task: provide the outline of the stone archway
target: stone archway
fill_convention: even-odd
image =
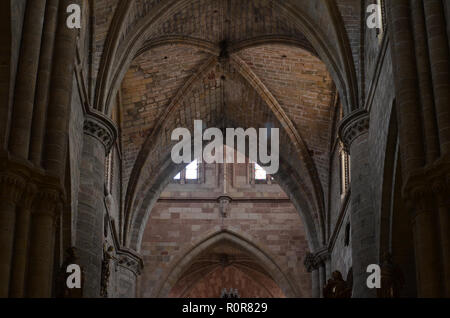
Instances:
[[[254,264],[254,271],[259,271],[259,278],[264,278],[268,281],[272,280],[276,285],[270,285],[270,281],[267,285],[274,288],[273,296],[278,295],[284,295],[287,297],[302,297],[301,293],[297,287],[293,285],[291,281],[287,276],[285,266],[278,264],[274,261],[275,257],[265,250],[258,246],[254,239],[244,238],[243,233],[238,234],[228,230],[225,230],[214,233],[205,235],[205,237],[197,242],[193,243],[188,249],[183,252],[181,257],[174,261],[170,270],[155,290],[153,297],[168,297],[169,295],[181,297],[187,293],[194,283],[187,284],[187,288],[180,290],[182,285],[187,283],[185,273],[190,269],[197,258],[203,255],[215,247],[223,245],[229,245],[244,251],[249,257],[246,261]],[[207,272],[213,272],[218,267],[213,265]],[[179,285],[181,279],[183,284]],[[280,289],[282,294],[276,290]],[[205,275],[205,272],[200,273]]]

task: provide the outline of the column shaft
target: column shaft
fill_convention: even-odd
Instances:
[[[19,177],[6,175],[2,175],[0,178],[0,241],[1,248],[0,249],[0,298],[8,297],[13,246],[14,240],[14,232],[16,213],[16,204],[19,198],[25,183],[23,179]]]
[[[422,129],[422,120],[420,112],[420,97],[417,91],[417,84],[418,80],[417,73],[415,49],[411,25],[409,0],[397,0],[386,2],[390,9],[390,27],[392,38],[392,52],[395,63],[394,67],[397,102],[397,110],[399,121],[400,140],[402,145],[402,168],[406,179],[407,173],[423,166],[425,157],[424,152]]]
[[[416,61],[418,73],[419,87],[424,123],[424,128],[427,163],[433,163],[440,154],[440,147],[439,142],[433,91],[430,63],[425,25],[425,21],[423,9],[423,0],[412,0],[412,9],[413,31],[415,43],[415,48],[417,59]]]
[[[56,29],[58,17],[58,0],[48,0],[46,9],[44,26],[42,42],[36,91],[35,103],[31,129],[30,160],[37,166],[41,166],[42,152],[44,140],[45,128],[45,123],[47,111],[47,107],[49,98],[49,86],[51,81],[51,77],[53,58],[53,53]]]
[[[14,103],[11,120],[12,120],[10,136],[9,148],[13,154],[22,158],[28,159],[30,135],[37,74],[39,57],[41,45],[42,29],[44,18],[46,0],[35,0],[27,2],[23,31],[23,36],[21,45],[21,49],[16,81]]]
[[[37,194],[36,203],[33,209],[30,238],[29,265],[27,279],[27,285],[26,296],[33,298],[47,298],[51,296],[53,279],[54,248],[55,228],[55,220],[57,211],[57,207],[59,199],[59,193],[55,190],[48,189],[42,191]]]
[[[428,0],[423,1],[427,30],[428,45],[429,49],[433,83],[435,101],[439,131],[439,137],[441,145],[441,150],[444,155],[450,153],[450,63],[450,58],[444,11],[444,8],[441,0]]]
[[[65,151],[66,147],[68,119],[71,99],[72,97],[73,77],[76,47],[76,35],[77,31],[67,28],[66,22],[67,16],[66,9],[71,4],[77,4],[80,0],[61,0],[58,15],[58,25],[55,44],[49,104],[47,113],[46,132],[44,150],[43,166],[53,175],[62,176],[65,166]]]
[[[324,297],[323,290],[327,282],[326,279],[326,271],[325,264],[321,263],[319,266],[319,270],[320,288],[320,297],[322,298]]]
[[[85,271],[86,276],[83,295],[90,298],[96,297],[100,297],[101,268],[103,252],[104,188],[104,177],[105,149],[103,144],[98,139],[85,133],[84,137],[83,154],[80,168],[81,170],[80,188],[76,234],[76,246],[79,252],[80,260],[81,264]]]
[[[314,269],[311,273],[312,277],[312,298],[320,298],[321,294],[320,289],[320,282],[319,271],[318,269]]]
[[[10,291],[9,292],[11,298],[20,298],[25,296],[25,283],[29,240],[29,234],[31,218],[31,207],[37,187],[29,185],[26,189],[23,196],[18,205],[17,217],[15,227],[15,237],[11,275]]]
[[[414,244],[417,275],[418,297],[424,298],[435,297],[439,297],[441,289],[441,274],[438,269],[439,267],[439,255],[437,243],[438,235],[435,228],[436,220],[433,211],[434,208],[432,202],[426,200],[422,205],[421,210],[414,216],[413,223]]]

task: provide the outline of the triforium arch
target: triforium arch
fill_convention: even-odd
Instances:
[[[155,290],[152,297],[168,297],[174,288],[182,277],[184,273],[201,254],[206,252],[215,246],[226,245],[236,246],[241,249],[257,262],[261,265],[262,269],[277,285],[286,297],[302,298],[301,292],[296,286],[292,285],[292,280],[286,275],[286,264],[279,264],[274,261],[275,257],[271,253],[264,249],[256,242],[251,238],[246,238],[245,233],[239,233],[229,230],[224,230],[213,233],[207,233],[202,239],[197,242],[193,242],[191,247],[182,252],[182,256],[178,259],[174,260],[173,265],[169,271]]]

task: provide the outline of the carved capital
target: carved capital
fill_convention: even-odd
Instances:
[[[141,275],[141,271],[143,268],[143,261],[141,257],[134,252],[130,250],[126,249],[121,249],[117,251],[117,253],[118,265],[126,268],[131,271],[137,276]]]
[[[351,145],[355,139],[364,134],[368,132],[370,119],[369,114],[364,110],[359,110],[352,113],[342,120],[339,127],[339,136],[346,149],[349,150]]]
[[[313,271],[318,269],[318,265],[316,262],[314,254],[310,253],[307,253],[305,258],[304,261],[304,265],[308,272],[313,272]]]
[[[33,214],[40,216],[46,216],[54,218],[56,215],[57,207],[59,207],[61,202],[61,194],[59,190],[50,188],[43,188],[39,189],[33,202],[33,208],[34,206]]]
[[[307,253],[306,258],[305,256],[304,264],[308,272],[311,272],[318,269],[322,266],[324,266],[327,261],[330,260],[331,256],[328,250],[329,249],[324,249],[312,254],[314,253]]]
[[[439,205],[443,205],[448,204],[447,200],[450,195],[450,159],[444,157],[432,164],[412,172],[407,176],[404,188],[403,189],[403,195],[408,205],[415,215],[429,211],[431,211]]]
[[[87,114],[85,118],[84,127],[84,133],[95,138],[101,142],[105,148],[106,154],[108,154],[117,137],[117,129],[113,122],[108,118],[100,114]]]
[[[331,259],[331,256],[327,248],[323,250],[316,253],[316,259],[319,264],[324,264]]]
[[[8,172],[0,174],[0,198],[3,200],[7,200],[13,202],[14,204],[19,201],[25,188],[26,184],[26,180],[21,176],[11,173]]]
[[[29,210],[32,206],[34,200],[38,191],[38,187],[34,184],[31,183],[27,184],[23,192],[20,200],[18,203],[21,208]]]

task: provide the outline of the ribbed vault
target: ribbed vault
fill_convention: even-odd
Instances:
[[[132,61],[150,41],[158,41],[162,37],[192,38],[198,41],[209,42],[216,44],[226,41],[237,48],[245,43],[259,41],[269,38],[280,38],[297,43],[318,55],[325,63],[340,93],[344,107],[348,111],[357,107],[358,96],[353,58],[348,38],[343,38],[338,31],[343,29],[343,22],[338,19],[338,8],[334,2],[326,1],[312,2],[308,0],[296,1],[280,1],[262,0],[248,2],[242,9],[242,3],[237,0],[219,1],[204,0],[200,1],[185,0],[181,1],[129,1],[119,4],[114,18],[111,24],[111,30],[102,46],[104,53],[99,67],[98,80],[96,85],[95,104],[97,109],[108,112],[122,80]],[[319,17],[316,12],[324,12]],[[327,28],[331,24],[337,26]]]
[[[280,128],[280,171],[275,177],[298,209],[306,226],[311,249],[319,248],[327,240],[324,220],[327,192],[331,124],[336,98],[336,91],[332,78],[337,84],[337,90],[342,91],[344,87],[329,59],[319,60],[323,55],[317,43],[308,36],[306,20],[289,18],[287,9],[272,1],[257,1],[248,4],[245,10],[234,10],[233,1],[179,1],[175,3],[161,1],[141,8],[140,19],[117,32],[126,32],[115,43],[107,41],[107,45],[116,45],[117,50],[112,50],[105,63],[100,68],[100,86],[97,91],[97,102],[108,111],[109,100],[120,83],[123,120],[122,142],[124,159],[122,177],[124,188],[124,244],[138,250],[147,218],[162,189],[181,168],[171,163],[170,152],[175,142],[170,141],[171,133],[177,127],[186,127],[192,131],[194,120],[203,120],[205,127],[235,128],[266,127]],[[192,12],[200,14],[202,18],[192,19]]]
[[[151,208],[164,186],[180,168],[171,163],[170,152],[175,142],[170,141],[171,132],[178,127],[192,128],[194,119],[202,119],[206,127],[240,127],[244,128],[257,127],[267,127],[280,128],[281,160],[281,168],[276,177],[297,206],[309,228],[311,245],[316,246],[324,237],[323,211],[324,207],[324,196],[318,170],[307,144],[301,134],[301,129],[297,128],[286,114],[285,110],[251,68],[238,55],[225,59],[208,58],[196,53],[196,58],[191,64],[189,57],[194,51],[189,47],[182,55],[186,56],[186,61],[183,65],[191,76],[183,76],[184,72],[175,72],[170,68],[154,69],[168,86],[146,89],[148,99],[160,98],[162,107],[158,108],[156,103],[150,102],[150,112],[142,105],[142,101],[130,104],[130,129],[124,128],[125,144],[137,149],[142,145],[137,156],[133,158],[133,148],[126,149],[127,162],[134,163],[131,173],[124,176],[130,180],[127,191],[126,202],[128,243],[134,248],[138,248],[143,228]],[[325,126],[323,134],[327,135],[329,128],[328,121],[332,97],[331,82],[325,71],[317,77],[328,86],[323,97],[327,101],[322,122]],[[294,88],[297,83],[299,95],[311,76],[318,76],[311,71],[302,81],[286,81],[286,87]],[[124,101],[143,96],[134,93],[125,81]],[[136,123],[145,123],[141,127],[143,132],[138,136],[148,136],[135,138],[129,142],[127,133],[136,136]],[[138,70],[145,86],[146,71],[137,65],[133,70]],[[292,71],[289,65],[281,69],[288,73]],[[300,51],[306,54],[302,49],[291,49],[290,54]],[[140,118],[140,113],[152,115],[148,118]],[[143,63],[144,67],[151,69],[156,66]],[[325,150],[327,144],[316,143]],[[301,61],[301,54],[292,60]],[[158,55],[165,60],[170,58],[164,55]],[[190,65],[194,67],[194,72],[187,69]],[[170,87],[180,87],[177,92]],[[171,49],[167,49],[162,52],[169,53]],[[154,77],[148,76],[153,83]],[[161,90],[167,93],[161,95]],[[139,113],[139,107],[144,109]],[[314,129],[311,124],[308,129]],[[290,107],[286,102],[285,107]]]

